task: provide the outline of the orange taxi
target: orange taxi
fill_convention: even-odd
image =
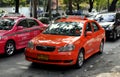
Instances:
[[[48,28],[43,32],[36,37],[29,41],[28,45],[25,51],[25,56],[26,60],[37,63],[47,64],[60,65],[77,65],[75,66],[80,67],[83,65],[84,61],[85,60],[94,54],[98,52],[101,53],[103,52],[103,50],[105,39],[105,32],[103,28],[95,21],[93,20],[89,20],[85,18],[81,18],[77,16],[72,16],[68,17],[64,17],[57,20],[54,23],[50,24]]]

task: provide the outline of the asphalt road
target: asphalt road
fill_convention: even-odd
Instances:
[[[34,64],[25,60],[24,57],[24,49],[18,51],[15,55],[8,57],[6,57],[2,55],[0,55],[0,77],[101,77],[107,77],[107,76],[100,76],[104,74],[112,73],[112,75],[111,76],[113,77],[113,74],[115,74],[119,75],[118,77],[120,77],[120,48],[120,39],[116,40],[118,41],[106,41],[104,49],[104,53],[102,55],[96,54],[87,60],[85,62],[82,68],[78,69],[76,69],[73,67],[66,67],[50,65],[44,65]],[[108,77],[111,77],[109,76]]]

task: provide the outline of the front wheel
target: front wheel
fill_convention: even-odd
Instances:
[[[103,52],[104,47],[104,43],[103,40],[100,44],[99,51],[100,54],[104,53]]]
[[[76,65],[77,68],[79,68],[83,65],[84,61],[84,55],[83,50],[81,50],[78,55]]]
[[[117,33],[115,31],[113,34],[113,40],[115,41],[117,38]]]
[[[14,54],[15,49],[15,45],[13,41],[8,41],[5,46],[5,55],[9,56]]]

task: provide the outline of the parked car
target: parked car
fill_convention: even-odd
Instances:
[[[43,24],[38,20],[34,18],[28,18],[21,16],[23,17],[18,16],[20,17],[12,17],[6,16],[1,18],[0,19],[0,54],[5,54],[9,56],[13,54],[14,54],[15,50],[18,49],[25,48],[27,45],[28,41],[32,39],[34,37],[42,32],[47,26]]]
[[[83,64],[84,60],[88,59],[89,57],[98,52],[102,53],[103,51],[104,44],[105,40],[105,32],[103,28],[95,21],[93,20],[89,20],[74,16],[70,16],[72,17],[65,18],[65,17],[60,19],[53,23],[49,25],[47,29],[37,36],[30,41],[29,41],[28,45],[25,50],[25,56],[26,60],[37,63],[47,64],[64,65],[76,65],[76,67],[81,67]]]
[[[6,12],[7,11],[1,10],[0,11],[0,17],[2,17]]]
[[[42,13],[41,14],[38,18],[38,21],[39,19],[42,23],[46,24],[50,24],[52,19],[52,21],[53,21],[58,18],[64,16],[65,16],[67,15],[63,12],[55,13],[57,12],[51,13],[51,21],[49,17],[50,16],[48,12],[44,12]]]
[[[120,34],[120,13],[104,13],[96,15],[94,19],[97,20],[100,25],[105,29],[106,33],[106,37],[111,39],[116,40],[118,36],[119,38]]]

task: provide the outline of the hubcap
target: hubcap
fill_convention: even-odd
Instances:
[[[9,55],[13,54],[14,50],[14,45],[12,43],[8,43],[6,47],[6,53]]]
[[[100,48],[100,52],[103,52],[103,42],[101,42]]]
[[[83,57],[83,53],[81,52],[78,57],[78,60],[79,66],[82,66],[84,58]]]

